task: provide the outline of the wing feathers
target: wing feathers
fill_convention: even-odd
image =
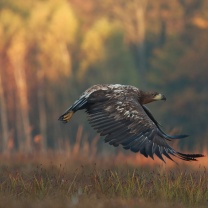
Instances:
[[[168,145],[167,140],[187,138],[187,135],[177,135],[171,136],[167,134],[161,129],[161,125],[159,123],[154,117],[147,107],[140,104],[140,101],[143,100],[144,96],[148,96],[148,94],[132,86],[126,86],[116,84],[118,85],[95,85],[85,91],[84,94],[58,119],[65,123],[69,121],[73,114],[78,110],[85,109],[88,115],[88,119],[93,128],[95,128],[100,135],[105,137],[105,142],[109,142],[109,144],[115,146],[122,145],[124,149],[129,149],[134,152],[139,152],[146,157],[150,156],[153,160],[155,155],[164,161],[163,156],[164,154],[168,159],[173,160],[171,156],[174,156],[187,161],[194,161],[203,156],[200,154],[186,154],[175,151],[172,147]]]
[[[157,121],[154,117],[150,111],[146,106],[142,105],[142,106],[144,110],[152,121],[154,122],[157,127],[159,131],[158,134],[159,132],[160,136],[165,137],[167,140],[172,139],[180,139],[188,137],[188,135],[174,135],[172,136],[165,133],[161,128],[161,124],[157,122]]]
[[[168,153],[169,152],[165,149],[167,148],[164,148],[163,154],[169,159],[173,161],[174,161],[170,156]]]
[[[154,155],[152,151],[152,147],[153,143],[149,140],[145,147],[145,151],[147,154],[148,155],[153,159],[154,159],[154,156],[152,155]]]
[[[169,159],[173,160],[170,155],[177,157],[183,160],[196,160],[197,157],[203,157],[199,154],[192,154],[190,155],[177,152],[171,147],[167,144],[166,140],[184,138],[188,135],[179,135],[171,136],[162,131],[159,124],[148,109],[144,106],[141,106],[137,100],[133,97],[124,99],[119,100],[119,95],[116,96],[118,97],[104,98],[99,97],[100,101],[93,103],[87,107],[88,118],[90,123],[97,131],[101,136],[105,136],[105,142],[109,142],[110,145],[117,146],[121,144],[124,149],[129,149],[134,152],[139,152],[146,157],[150,156],[153,160],[155,155],[163,161],[164,161],[163,155]],[[94,96],[93,100],[93,102],[96,100],[96,96]],[[104,97],[109,95],[103,95]]]
[[[131,150],[134,152],[138,152],[142,150],[147,141],[147,137],[146,137],[143,135],[137,139],[140,141],[135,142],[134,145],[131,146]]]

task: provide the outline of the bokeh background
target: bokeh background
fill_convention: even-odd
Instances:
[[[162,125],[164,130],[169,133],[181,133],[190,134],[189,138],[179,143],[181,147],[189,150],[207,148],[208,120],[208,0],[159,0],[155,1],[135,0],[84,0],[26,0],[0,0],[0,149],[1,153],[43,151],[52,150],[63,151],[79,141],[89,143],[98,140],[98,136],[87,123],[86,117],[82,111],[74,116],[69,125],[63,125],[57,119],[80,95],[87,88],[94,84],[103,83],[112,83],[129,84],[145,90],[156,90],[166,95],[168,101],[154,103],[149,105],[152,112]],[[101,139],[98,144],[98,148],[108,147]]]

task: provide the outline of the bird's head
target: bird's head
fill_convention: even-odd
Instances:
[[[146,104],[154,101],[163,100],[165,101],[166,99],[166,97],[160,93],[156,92],[151,92],[153,91],[149,92],[146,92],[142,91],[141,96],[141,104]]]

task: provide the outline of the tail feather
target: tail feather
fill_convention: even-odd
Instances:
[[[165,136],[169,139],[182,139],[187,137],[190,135],[171,135],[165,134]]]
[[[187,161],[197,161],[196,157],[197,158],[204,157],[204,155],[202,154],[186,154],[178,152],[176,152],[176,156],[181,159]]]
[[[187,137],[190,135],[184,135],[186,134],[182,135],[172,135],[166,134],[158,125],[158,130],[159,128],[160,132],[162,135],[163,136],[168,140],[171,141],[169,140],[176,139],[182,139]]]

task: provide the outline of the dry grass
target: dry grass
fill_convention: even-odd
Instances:
[[[89,161],[86,155],[72,153],[52,153],[32,155],[28,156],[16,154],[9,157],[3,156],[0,157],[0,207],[98,207],[159,207],[207,207],[208,203],[208,172],[204,163],[189,163],[176,165],[170,161],[167,163],[173,165],[165,165],[156,160],[153,166],[152,160],[145,160],[133,154],[125,157],[122,153],[117,156],[107,156],[104,158],[93,157]],[[205,164],[207,159],[204,159]]]
[[[33,208],[44,207],[71,207],[80,208],[78,207],[92,208],[97,207],[102,208],[106,207],[110,208],[117,207],[123,208],[150,207],[204,207],[208,207],[208,162],[207,157],[202,158],[197,162],[185,162],[177,161],[178,165],[170,161],[165,164],[158,159],[153,160],[145,158],[139,154],[130,153],[125,155],[121,152],[116,155],[97,156],[96,143],[98,139],[96,137],[90,145],[86,139],[82,139],[82,129],[80,126],[77,136],[75,145],[73,147],[68,144],[63,144],[60,152],[35,153],[28,155],[17,153],[10,155],[0,155],[0,207],[29,207]],[[207,155],[206,150],[203,154]]]

